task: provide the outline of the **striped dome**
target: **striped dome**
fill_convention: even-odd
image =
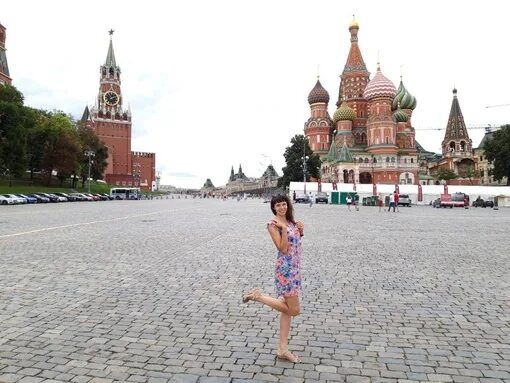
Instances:
[[[410,94],[404,86],[402,81],[401,81],[392,105],[392,110],[396,110],[399,104],[402,109],[409,109],[414,110],[417,104],[417,100],[414,96]]]
[[[349,107],[345,101],[343,101],[341,105],[335,112],[333,116],[333,122],[335,123],[339,121],[343,121],[348,120],[352,121],[355,119],[356,115],[355,111],[351,108]]]
[[[396,89],[393,83],[387,78],[383,75],[379,66],[376,73],[376,74],[372,80],[368,84],[363,93],[363,97],[368,100],[378,97],[389,97],[393,99],[396,94]]]
[[[393,117],[394,119],[397,123],[402,122],[407,122],[409,118],[408,119],[408,115],[400,108],[400,104],[399,106],[398,104],[397,109],[393,114]]]
[[[308,102],[310,105],[316,103],[328,103],[330,99],[329,93],[323,88],[319,80],[317,80],[317,82],[313,89],[311,91],[308,96]]]

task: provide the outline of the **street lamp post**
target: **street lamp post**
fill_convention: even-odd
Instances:
[[[371,157],[371,161],[372,175],[373,193],[374,197],[376,194],[375,182],[374,169],[375,157],[372,153]]]
[[[91,170],[91,157],[93,157],[95,156],[95,152],[91,150],[88,150],[84,152],[84,155],[88,157],[88,193],[90,193],[90,188]]]
[[[134,163],[133,166],[135,182],[135,186],[140,187],[140,180],[141,176],[140,171],[141,164],[139,163]]]
[[[306,136],[304,136],[303,145],[303,176],[304,190],[304,194],[306,194],[306,160],[310,157],[306,156],[306,144],[307,140]]]

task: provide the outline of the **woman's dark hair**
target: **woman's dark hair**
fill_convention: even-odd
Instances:
[[[290,200],[288,196],[281,194],[279,194],[272,197],[270,204],[271,211],[272,211],[274,215],[276,215],[275,204],[282,202],[286,202],[287,205],[286,220],[295,224],[295,221],[293,215],[293,208]]]

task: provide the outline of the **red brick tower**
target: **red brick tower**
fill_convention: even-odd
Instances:
[[[113,30],[110,30],[110,41],[105,64],[100,66],[100,79],[99,90],[95,106],[91,108],[86,107],[81,120],[95,132],[98,137],[108,147],[108,163],[104,177],[109,184],[120,186],[136,186],[147,192],[155,188],[156,174],[156,154],[147,152],[132,152],[131,147],[132,134],[131,113],[130,108],[124,109],[121,88],[121,71],[116,62],[112,40]]]
[[[6,84],[11,85],[12,79],[10,78],[8,65],[5,46],[6,34],[6,28],[0,23],[0,84]]]
[[[331,143],[331,136],[333,123],[328,113],[327,109],[330,98],[329,94],[323,87],[318,79],[314,87],[309,94],[308,98],[308,102],[310,106],[311,115],[304,126],[304,134],[308,139],[310,148],[315,152],[322,156],[327,154]]]
[[[100,72],[99,90],[95,105],[91,108],[86,107],[82,119],[96,134],[108,149],[108,164],[105,172],[104,179],[111,184],[131,186],[136,183],[132,173],[131,138],[131,111],[123,108],[123,99],[121,89],[121,69],[116,63],[112,40],[113,30],[110,30],[110,41],[105,63],[100,66]]]
[[[366,130],[367,116],[367,102],[363,97],[363,93],[370,80],[370,75],[364,62],[358,42],[358,38],[359,24],[354,18],[349,26],[350,38],[351,45],[344,69],[340,77],[341,79],[338,100],[336,104],[339,109],[344,101],[355,113],[355,118],[352,122],[352,134],[354,141],[354,145],[366,146],[367,142]],[[337,144],[343,145],[343,136]],[[347,142],[351,147],[349,137],[347,137]]]

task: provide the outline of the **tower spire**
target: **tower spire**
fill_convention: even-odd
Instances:
[[[468,134],[459,102],[457,96],[457,89],[453,88],[453,98],[449,117],[444,138],[442,144],[443,148],[443,152],[456,151],[459,143],[464,142],[464,150],[470,150],[471,141]]]
[[[359,24],[355,19],[353,14],[353,19],[349,25],[349,29],[351,45],[344,69],[340,77],[341,77],[338,100],[336,104],[338,108],[341,104],[341,98],[346,99],[355,98],[355,96],[363,93],[364,88],[368,82],[370,74],[367,70],[358,43],[358,38]]]
[[[117,66],[116,63],[114,51],[113,46],[112,38],[114,31],[113,29],[109,29],[111,30],[108,32],[110,36],[110,41],[107,56],[105,64],[106,67],[115,67]]]

